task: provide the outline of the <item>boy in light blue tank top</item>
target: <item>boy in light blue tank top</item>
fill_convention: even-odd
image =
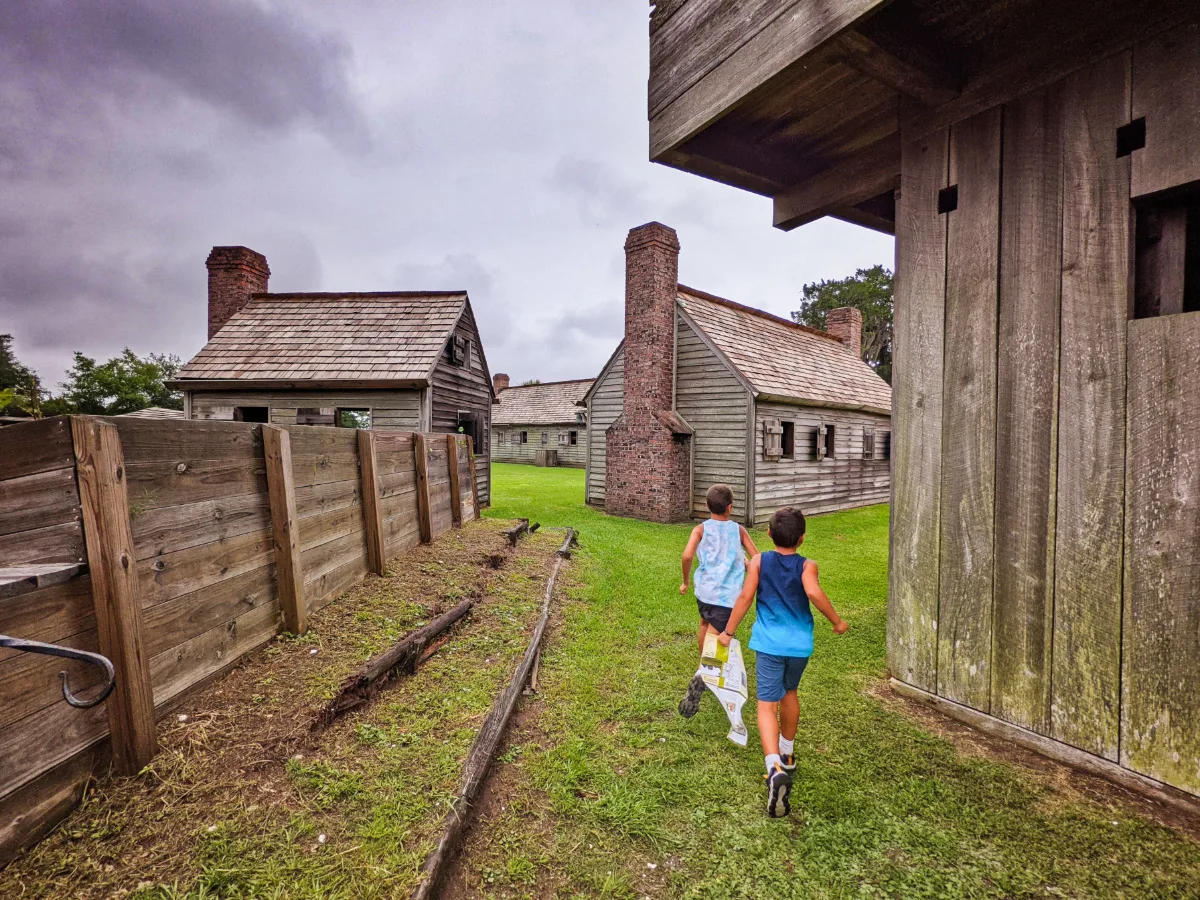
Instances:
[[[691,579],[693,562],[698,557],[699,563],[694,576],[694,589],[699,611],[698,650],[702,656],[705,636],[710,632],[718,634],[724,630],[733,607],[742,589],[747,566],[746,559],[757,554],[757,549],[745,528],[732,520],[733,492],[726,484],[715,484],[706,492],[706,503],[712,517],[694,528],[682,556],[683,581],[679,593],[686,595]],[[680,714],[689,718],[698,711],[700,699],[705,694],[705,681],[697,674],[691,679],[686,693],[679,705]]]
[[[817,564],[795,552],[805,536],[806,522],[801,511],[789,507],[778,510],[771,518],[768,531],[776,548],[751,559],[742,591],[718,640],[727,646],[757,594],[757,612],[749,647],[756,651],[756,674],[757,718],[766,766],[767,812],[772,817],[785,817],[790,811],[790,792],[795,769],[794,744],[799,715],[798,684],[813,650],[813,617],[810,605],[816,607],[832,624],[834,634],[843,634],[850,626],[840,618],[818,582]]]

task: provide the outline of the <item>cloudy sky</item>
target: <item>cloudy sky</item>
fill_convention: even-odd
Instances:
[[[13,332],[18,355],[55,386],[76,349],[104,358],[123,348],[191,357],[205,341],[206,255],[213,244],[245,244],[268,256],[273,291],[468,289],[492,370],[541,380],[593,376],[620,338],[624,236],[629,228],[655,218],[678,229],[682,282],[784,315],[796,306],[801,284],[893,259],[891,238],[829,220],[785,234],[770,227],[770,201],[647,162],[646,88],[648,48],[647,0],[486,0],[297,2],[114,0],[3,0],[0,26],[0,332]]]

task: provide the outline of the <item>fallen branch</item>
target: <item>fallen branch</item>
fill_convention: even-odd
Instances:
[[[328,726],[339,716],[368,702],[377,695],[384,685],[400,674],[410,674],[414,672],[424,650],[430,642],[468,614],[478,600],[471,597],[405,637],[383,653],[373,658],[345,679],[337,693],[319,713],[313,727],[318,730]]]
[[[412,900],[429,900],[438,896],[440,884],[452,855],[456,850],[482,788],[490,766],[521,693],[539,654],[541,642],[548,623],[551,599],[557,576],[566,556],[560,550],[545,591],[541,614],[526,651],[509,684],[496,700],[472,746],[464,765],[461,788],[447,819],[442,835],[435,849],[427,858],[422,868],[422,880],[412,895]],[[563,548],[568,548],[574,537],[574,531],[570,528]]]
[[[562,545],[556,553],[560,557],[566,559],[571,558],[571,547],[578,545],[577,532],[572,528],[568,527],[566,530],[566,536]]]
[[[519,538],[528,532],[529,528],[529,521],[526,517],[518,520],[517,524],[509,528],[502,531],[510,546],[515,546]]]

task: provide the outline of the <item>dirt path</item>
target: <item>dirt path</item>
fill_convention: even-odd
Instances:
[[[195,696],[159,725],[161,753],[136,779],[104,779],[93,788],[84,806],[38,847],[0,873],[0,894],[6,897],[161,898],[184,896],[406,897],[453,794],[459,767],[487,710],[523,651],[561,535],[545,532],[522,542],[497,570],[488,561],[503,548],[502,522],[478,522],[392,562],[387,577],[369,579],[314,616],[313,629],[301,639],[279,638],[220,681]],[[486,598],[416,675],[399,680],[366,708],[344,717],[314,741],[308,730],[315,711],[352,669],[433,616],[473,593]]]

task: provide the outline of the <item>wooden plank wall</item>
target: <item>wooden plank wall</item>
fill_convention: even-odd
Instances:
[[[1126,568],[1122,668],[1121,764],[1134,770],[1200,795],[1200,497],[1200,368],[1196,362],[1200,338],[1200,311],[1129,322],[1128,328],[1129,392],[1129,443],[1127,462]]]
[[[797,505],[808,515],[888,502],[891,478],[890,461],[883,457],[884,440],[877,438],[873,460],[863,460],[864,432],[870,428],[881,434],[892,428],[887,416],[855,411],[818,408],[760,401],[756,403],[755,454],[755,524],[765,524],[774,511],[784,506]],[[795,427],[795,456],[791,459],[767,460],[763,458],[764,432],[762,422],[766,418],[793,422]],[[834,424],[834,452],[821,461],[815,458],[816,428],[822,424]]]
[[[482,352],[482,345],[472,311],[468,307],[459,322],[454,334],[471,341],[470,367],[457,367],[450,364],[448,355],[444,351],[432,374],[431,431],[449,433],[458,432],[458,410],[469,410],[480,414],[482,428],[476,439],[477,470],[476,475],[480,504],[487,506],[490,502],[490,471],[492,396],[491,382]]]
[[[414,430],[421,426],[421,392],[418,388],[389,391],[384,390],[298,391],[240,391],[234,392],[194,391],[191,396],[191,413],[193,418],[202,419],[233,420],[235,406],[265,406],[269,408],[271,424],[295,426],[298,408],[368,408],[372,412],[372,428]]]
[[[677,311],[675,405],[678,412],[695,430],[692,440],[693,466],[692,517],[707,518],[706,491],[715,483],[728,483],[734,494],[733,516],[739,521],[746,521],[748,513],[747,438],[748,390],[682,316]]]
[[[616,421],[623,409],[623,377],[624,351],[620,348],[594,387],[588,410],[588,455],[585,502],[603,507],[605,501],[606,457],[606,429]]]
[[[567,423],[552,425],[533,425],[529,424],[493,425],[492,460],[500,462],[534,465],[536,451],[540,449],[553,449],[557,451],[559,467],[584,468],[587,461],[587,427],[581,424]],[[576,432],[578,441],[575,445],[559,443],[559,437],[572,431]],[[527,443],[522,444],[517,441],[520,431],[526,431],[528,438]],[[541,435],[547,433],[547,442],[543,445]]]
[[[242,656],[274,637],[282,627],[261,426],[249,423],[116,417],[104,420],[117,427],[124,455],[134,552],[156,713],[160,718],[192,688],[218,676]],[[95,757],[101,760],[109,731],[105,705],[79,711],[62,702],[58,671],[67,670],[74,690],[85,695],[98,683],[94,668],[70,661],[0,650],[0,812],[21,827],[0,827],[0,860],[75,803]],[[350,429],[288,426],[306,607],[316,611],[362,578],[368,567],[357,432]],[[13,535],[55,528],[58,551],[49,540],[36,542],[45,560],[80,561],[82,539],[69,418],[0,429],[0,449],[11,477],[0,480],[0,528]],[[86,577],[0,601],[0,632],[95,651],[99,649],[90,578]],[[374,432],[385,557],[393,558],[419,543],[412,432]],[[447,435],[429,436],[429,480],[434,538],[453,527]],[[478,517],[468,479],[462,477],[462,522]],[[466,439],[455,439],[460,473],[466,477],[471,465]],[[27,562],[6,549],[0,564]]]

